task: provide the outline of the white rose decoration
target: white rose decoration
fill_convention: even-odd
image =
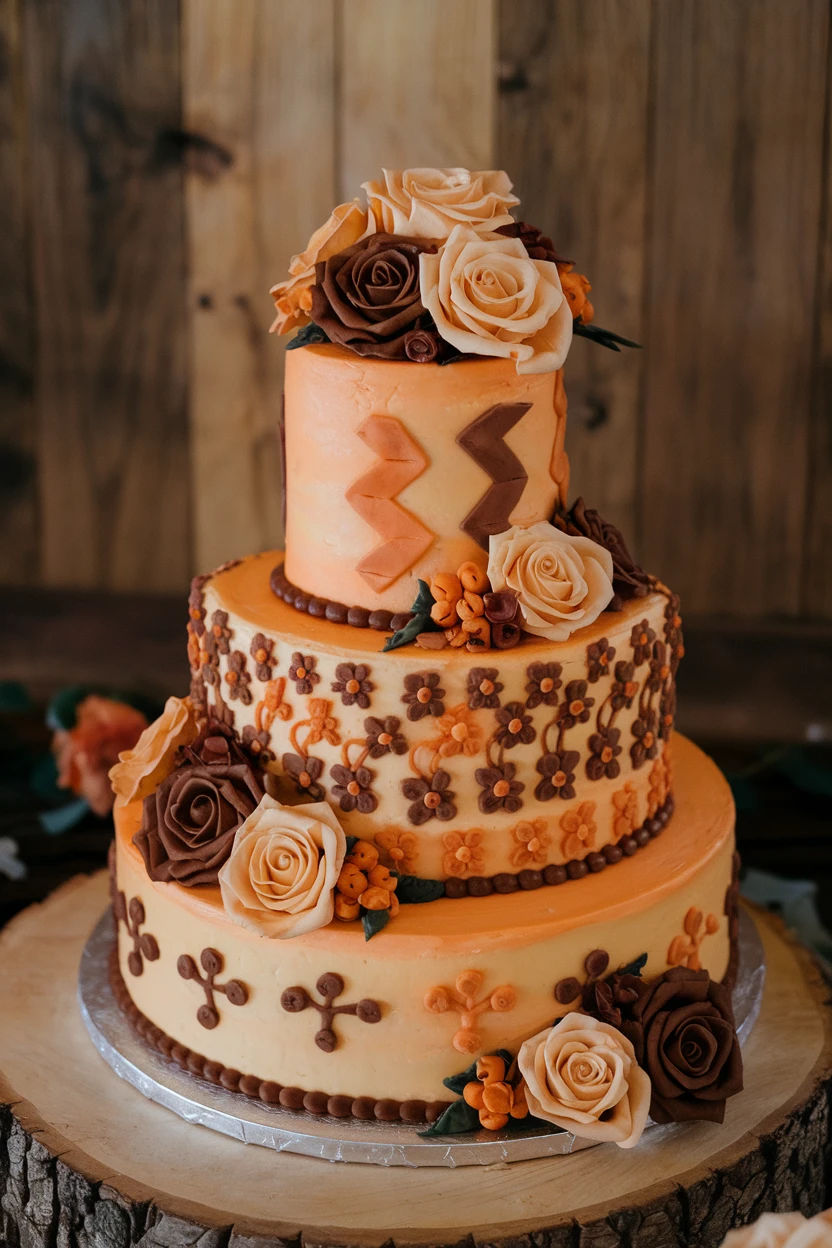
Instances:
[[[462,352],[515,359],[518,373],[554,372],[562,366],[572,341],[573,316],[563,292],[556,264],[530,258],[520,239],[500,237],[481,238],[470,226],[457,226],[437,253],[420,255],[420,282],[422,303],[432,316],[440,336]]]
[[[832,1248],[832,1211],[828,1210],[808,1220],[798,1212],[778,1213],[765,1213],[750,1226],[730,1231],[723,1241],[722,1248]]]
[[[226,913],[236,922],[271,938],[295,937],[325,926],[332,921],[334,913],[334,888],[345,858],[346,842],[344,833],[332,809],[324,802],[286,808],[267,794],[237,831],[230,857],[219,872],[219,884]]]
[[[445,239],[457,224],[464,223],[478,233],[490,232],[513,222],[509,209],[520,202],[511,192],[512,183],[504,171],[485,171],[473,172],[460,168],[418,168],[401,171],[382,170],[382,179],[363,183],[362,188],[367,194],[371,225],[375,231],[420,238]]]
[[[488,569],[489,580],[494,591],[509,589],[516,593],[525,631],[555,641],[567,639],[573,632],[594,622],[613,598],[613,562],[609,551],[589,538],[564,534],[547,522],[539,522],[527,528],[515,526],[500,535],[491,535]]]
[[[639,1140],[647,1120],[651,1096],[651,1084],[648,1076],[637,1064],[632,1044],[614,1027],[593,1018],[574,1012],[522,1044],[518,1056],[518,1066],[526,1082],[529,1109],[535,1115],[579,1136],[599,1141],[613,1141],[623,1148],[633,1147]]]

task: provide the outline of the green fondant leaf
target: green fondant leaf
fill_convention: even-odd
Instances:
[[[648,954],[645,952],[636,959],[622,968],[616,971],[615,974],[620,975],[632,975],[640,977],[648,959]]]
[[[476,1080],[477,1058],[467,1069],[459,1074],[445,1078],[442,1083],[451,1091],[458,1095],[462,1095],[465,1085]],[[506,1050],[498,1049],[487,1056],[500,1056],[506,1064],[508,1070],[513,1060],[512,1055]]]
[[[365,935],[365,940],[369,940],[386,926],[391,917],[389,909],[384,910],[364,911],[362,914],[362,923]]]
[[[409,875],[400,875],[396,892],[399,902],[403,904],[419,904],[436,900],[445,895],[445,887],[442,881],[421,878]]]
[[[354,836],[347,835],[345,838],[346,844],[346,853],[349,854],[352,850],[357,842],[358,838]]]
[[[300,329],[288,343],[286,349],[291,350],[310,345],[326,343],[330,341],[324,331],[317,324],[312,323]]]
[[[583,336],[611,350],[620,351],[620,345],[636,349],[641,349],[641,344],[626,339],[614,333],[594,324],[587,325],[576,319],[573,323],[573,333],[577,336]]]
[[[413,616],[409,623],[395,633],[388,639],[383,648],[384,653],[414,641],[420,633],[430,631],[441,631],[440,627],[431,618],[430,612],[435,600],[426,582],[420,578],[418,583],[419,589],[416,598],[411,608]]]
[[[480,1129],[479,1113],[462,1099],[450,1105],[442,1114],[437,1121],[433,1123],[425,1130],[418,1133],[422,1137],[440,1136],[466,1133]]]

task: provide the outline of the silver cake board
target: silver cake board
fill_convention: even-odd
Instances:
[[[567,1132],[517,1128],[499,1133],[481,1131],[463,1135],[421,1138],[417,1133],[425,1127],[342,1119],[287,1111],[218,1087],[183,1070],[144,1043],[117,1004],[110,987],[109,964],[114,938],[109,909],[99,922],[85,946],[80,965],[78,992],[81,1014],[94,1045],[115,1073],[152,1101],[174,1112],[186,1121],[209,1128],[245,1143],[327,1160],[390,1166],[449,1167],[515,1162],[578,1151],[594,1144]],[[765,977],[765,961],[762,943],[750,915],[740,911],[738,981],[732,998],[740,1044],[744,1044],[760,1013]],[[647,1131],[685,1129],[677,1126],[660,1128],[649,1122]]]

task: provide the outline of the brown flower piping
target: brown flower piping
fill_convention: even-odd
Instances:
[[[210,1030],[216,1027],[220,1021],[220,1016],[216,1007],[215,994],[220,993],[225,995],[230,1004],[237,1006],[245,1006],[250,996],[247,988],[240,980],[233,979],[224,984],[217,983],[216,979],[221,973],[224,967],[224,957],[214,948],[204,948],[200,956],[200,963],[206,975],[202,975],[193,957],[188,954],[181,955],[177,962],[178,973],[183,979],[196,981],[202,988],[205,994],[206,1002],[197,1010],[197,1020],[205,1028]]]
[[[250,1075],[208,1059],[174,1040],[149,1020],[133,1002],[120,971],[117,948],[113,947],[110,957],[110,983],[115,1001],[141,1037],[149,1046],[187,1071],[225,1089],[295,1112],[305,1111],[317,1115],[327,1114],[337,1118],[412,1123],[435,1122],[451,1102],[446,1100],[430,1102],[415,1100],[400,1102],[389,1098],[379,1099],[370,1096],[332,1095],[319,1091],[309,1091],[293,1086],[285,1086]]]
[[[286,1012],[297,1013],[311,1007],[320,1013],[321,1027],[314,1036],[316,1045],[326,1053],[333,1052],[340,1042],[333,1026],[335,1017],[340,1014],[355,1015],[364,1023],[375,1024],[381,1020],[381,1008],[378,1002],[368,999],[336,1006],[334,1002],[343,992],[345,987],[343,978],[336,973],[330,972],[321,976],[316,983],[316,990],[323,999],[322,1003],[316,1002],[304,987],[290,987],[281,994],[281,1006]]]
[[[385,609],[370,610],[357,606],[348,606],[337,601],[311,595],[291,583],[285,576],[284,564],[280,563],[271,571],[270,586],[273,593],[295,609],[317,618],[325,618],[333,623],[346,624],[359,628],[369,628],[379,631],[398,631],[413,619],[411,612],[393,613]]]

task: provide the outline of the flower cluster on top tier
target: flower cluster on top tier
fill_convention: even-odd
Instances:
[[[510,211],[519,204],[505,171],[423,168],[400,171],[383,170],[381,179],[362,183],[368,207],[356,200],[339,205],[290,264],[288,278],[271,288],[277,311],[271,330],[283,334],[312,325],[294,343],[332,341],[361,355],[389,360],[447,363],[466,354],[514,359],[518,373],[554,372],[563,365],[575,331],[618,350],[617,344],[636,345],[593,326],[594,309],[587,297],[591,285],[536,227],[515,220]]]

